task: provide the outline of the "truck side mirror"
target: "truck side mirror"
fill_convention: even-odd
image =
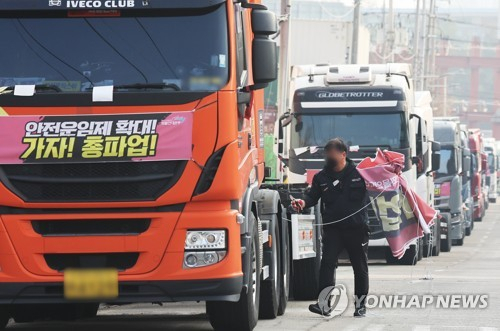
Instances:
[[[284,145],[283,141],[284,137],[284,127],[288,125],[291,121],[291,116],[289,112],[286,112],[279,118],[278,123],[278,155],[279,155],[283,154],[284,150]]]
[[[488,168],[488,166],[487,157],[485,153],[482,153],[481,156],[481,166],[483,171],[486,172]]]
[[[462,163],[462,168],[464,173],[466,173],[470,171],[471,165],[471,161],[470,156],[466,156],[464,155]]]
[[[462,168],[464,173],[468,173],[471,169],[471,153],[469,148],[464,148],[462,151]]]
[[[440,151],[433,151],[432,154],[431,167],[431,171],[437,171],[440,167],[440,162],[441,158]]]
[[[431,148],[432,152],[431,161],[431,171],[437,171],[440,167],[440,160],[441,156],[440,153],[441,147],[440,143],[435,141],[431,141]]]
[[[252,45],[252,62],[254,89],[260,89],[266,87],[268,83],[276,80],[278,75],[277,45],[275,41],[269,38],[269,36],[278,33],[278,26],[275,14],[266,9],[252,9],[252,30],[254,34],[254,39]]]
[[[432,152],[439,152],[441,150],[441,146],[439,142],[433,141],[431,141],[432,147],[431,146]]]

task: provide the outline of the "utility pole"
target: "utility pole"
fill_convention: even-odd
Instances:
[[[436,0],[430,0],[430,3],[428,19],[428,26],[426,34],[425,55],[423,63],[424,67],[423,89],[427,89],[429,76],[435,75],[433,64],[435,63],[434,59],[435,55],[435,51],[434,47],[435,43],[430,40],[435,37]]]
[[[414,36],[413,57],[414,55],[413,62],[413,66],[415,81],[415,85],[419,87],[419,75],[421,75],[420,71],[419,56],[420,23],[420,0],[416,0],[416,6],[415,25]]]
[[[426,24],[428,20],[427,17],[426,6],[427,0],[422,0],[422,8],[421,12],[422,20],[421,28],[420,32],[421,36],[421,45],[418,56],[418,67],[417,71],[418,79],[418,89],[422,91],[424,90],[424,77],[426,73],[425,69],[427,46],[428,48],[427,41],[428,31],[426,27]]]
[[[358,49],[359,39],[360,17],[360,10],[361,0],[354,0],[353,26],[352,30],[353,32],[352,39],[351,60],[351,64],[355,64],[358,63]]]
[[[382,25],[383,31],[383,45],[382,54],[383,60],[385,63],[386,58],[387,44],[387,35],[386,8],[386,0],[384,0],[383,5]]]
[[[394,61],[394,50],[395,38],[394,17],[394,13],[393,0],[389,0],[389,7],[388,24],[388,28],[387,37],[389,44],[389,50],[390,54],[389,58],[389,62],[393,63]]]
[[[281,0],[280,19],[279,17],[280,25],[279,70],[278,91],[278,117],[282,115],[287,111],[288,101],[288,84],[290,73],[289,59],[290,43],[290,16],[291,0]]]

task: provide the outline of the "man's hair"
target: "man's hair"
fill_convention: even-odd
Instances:
[[[342,139],[338,138],[334,138],[334,139],[329,140],[325,146],[324,149],[327,153],[330,150],[334,149],[341,152],[346,152],[348,151],[348,147],[347,146]]]

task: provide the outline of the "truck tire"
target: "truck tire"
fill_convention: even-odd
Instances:
[[[281,283],[280,296],[278,311],[278,315],[280,316],[284,314],[286,310],[290,292],[291,268],[290,236],[289,231],[289,227],[288,220],[282,218],[281,225],[281,229],[280,233],[281,237],[281,273],[282,279]]]
[[[432,256],[439,256],[441,250],[440,239],[441,231],[441,227],[439,226],[439,222],[435,225],[436,229],[436,233],[434,239],[433,237]]]
[[[270,241],[271,245],[270,249],[264,249],[264,264],[269,266],[269,277],[265,280],[261,280],[261,286],[259,312],[259,318],[266,319],[273,319],[277,317],[280,303],[280,291],[282,287],[281,284],[282,280],[280,238],[279,234],[278,217],[271,219],[271,228],[269,229],[269,233],[272,239]],[[269,242],[265,244],[266,246]]]
[[[468,236],[470,236],[472,232],[472,225],[468,227],[466,227],[465,231],[465,235]]]
[[[440,239],[440,247],[442,252],[450,252],[451,250],[452,244],[451,233],[450,235],[451,227],[451,222],[448,218],[447,221],[447,230],[446,238],[444,239]]]
[[[387,247],[386,252],[386,261],[388,264],[405,265],[416,265],[418,260],[418,247],[417,249],[418,244],[416,245],[411,245],[406,251],[403,257],[400,259],[395,258],[392,254],[392,252],[389,247]]]
[[[246,270],[252,270],[250,277],[250,281],[248,290],[243,288],[238,302],[216,301],[208,301],[206,304],[207,311],[210,323],[215,331],[232,331],[236,330],[247,331],[252,331],[255,327],[258,321],[260,294],[260,285],[262,262],[260,259],[261,254],[261,250],[258,225],[252,212],[251,215],[254,226],[252,233],[252,241],[249,253],[251,266]]]
[[[463,246],[464,242],[465,235],[466,235],[465,231],[462,232],[462,237],[459,239],[454,240],[452,243],[453,244],[459,246]]]

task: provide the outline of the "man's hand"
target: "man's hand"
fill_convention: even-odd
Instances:
[[[291,201],[292,208],[298,212],[302,211],[304,209],[305,205],[305,201],[301,199],[295,199]]]

